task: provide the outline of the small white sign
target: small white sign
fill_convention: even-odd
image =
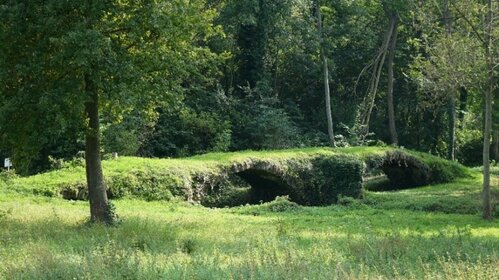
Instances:
[[[5,168],[9,168],[12,167],[12,163],[10,159],[11,158],[5,158],[4,162],[4,166]]]

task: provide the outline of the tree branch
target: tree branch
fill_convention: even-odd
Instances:
[[[483,35],[480,34],[477,29],[473,24],[459,9],[459,7],[458,9],[453,1],[451,1],[451,5],[454,7],[457,12],[467,23],[472,29],[476,36],[481,42],[481,43],[485,44],[485,39],[484,41]]]

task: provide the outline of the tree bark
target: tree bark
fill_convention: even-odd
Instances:
[[[492,122],[492,95],[494,87],[494,68],[491,47],[492,49],[492,42],[491,38],[492,34],[492,0],[488,0],[487,2],[486,23],[484,40],[485,56],[487,65],[488,75],[487,83],[484,96],[485,102],[485,117],[483,145],[483,218],[488,220],[492,219],[491,191],[490,186],[490,141]]]
[[[320,40],[320,50],[323,67],[324,80],[324,84],[325,102],[326,108],[327,126],[329,139],[329,143],[331,147],[335,147],[336,145],[334,137],[333,123],[332,116],[331,102],[329,81],[328,64],[327,58],[325,54],[324,48],[322,43],[322,18],[320,10],[320,5],[319,0],[315,3],[317,4],[317,23]]]
[[[448,92],[450,92],[448,103],[448,149],[447,158],[453,161],[455,160],[456,140],[456,106],[455,101],[456,97],[453,89]],[[444,7],[443,20],[446,31],[446,34],[449,39],[452,35],[452,24],[453,24],[451,15],[449,7],[449,0],[444,1]]]
[[[389,53],[387,58],[388,76],[388,86],[387,97],[389,129],[391,140],[392,145],[398,146],[398,136],[396,128],[394,106],[393,98],[394,86],[394,75],[393,70],[397,39],[398,32],[397,31],[398,21],[398,17],[395,13],[391,15],[391,21],[395,23],[393,23],[393,29],[391,41],[389,49]]]
[[[452,94],[449,98],[448,105],[448,130],[449,128],[448,135],[448,159],[453,161],[455,160],[456,140],[456,118],[455,99],[453,95]]]
[[[463,129],[464,127],[464,122],[465,112],[467,111],[468,93],[465,87],[463,86],[461,86],[459,92],[459,113],[457,119],[458,117],[459,123],[459,129]]]
[[[490,84],[491,80],[489,76],[489,84],[486,90],[485,95],[485,121],[484,132],[483,155],[483,217],[486,219],[491,219],[492,217],[491,195],[490,184],[490,146],[491,124],[491,108],[492,110],[491,102],[492,88]]]
[[[113,224],[113,216],[107,196],[101,164],[100,149],[100,139],[99,104],[99,98],[98,93],[92,82],[91,77],[87,74],[85,77],[85,91],[89,98],[85,105],[85,114],[88,122],[88,126],[86,130],[85,156],[87,184],[88,186],[90,206],[91,222],[100,222],[108,224]]]

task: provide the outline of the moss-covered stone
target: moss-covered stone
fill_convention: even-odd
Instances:
[[[134,197],[149,200],[168,200],[174,197],[179,197],[191,202],[213,207],[234,206],[249,203],[258,203],[271,201],[278,196],[288,196],[292,201],[304,205],[324,205],[336,203],[339,196],[357,198],[363,195],[364,178],[385,176],[391,188],[405,188],[450,181],[466,175],[467,169],[458,164],[425,154],[399,149],[370,147],[339,148],[312,148],[274,151],[223,153],[205,155],[182,159],[152,159],[123,157],[119,159],[104,161],[104,172],[110,198]],[[84,167],[73,167],[25,178],[15,178],[6,182],[6,188],[19,192],[30,192],[38,195],[57,196],[75,200],[87,199]]]

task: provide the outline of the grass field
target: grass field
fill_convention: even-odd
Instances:
[[[142,200],[122,199],[114,202],[121,221],[116,227],[87,225],[88,203],[81,201],[68,201],[60,198],[37,196],[9,191],[8,186],[0,188],[0,279],[499,279],[499,221],[483,221],[480,216],[480,179],[478,170],[473,170],[472,176],[453,183],[393,192],[367,192],[364,200],[341,199],[341,205],[322,207],[302,207],[283,199],[264,204],[220,209],[212,209],[173,200],[148,202]],[[498,171],[494,171],[494,194],[496,201],[499,194],[497,185]]]

